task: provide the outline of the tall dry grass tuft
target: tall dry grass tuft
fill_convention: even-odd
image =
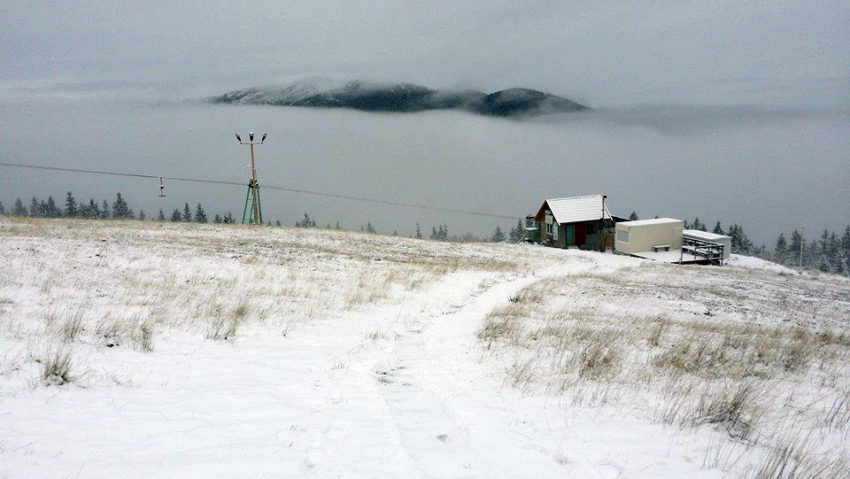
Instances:
[[[249,311],[249,303],[247,299],[243,298],[239,303],[226,313],[213,316],[208,324],[206,338],[218,341],[225,341],[235,339],[239,326],[247,318]]]
[[[75,381],[78,378],[72,374],[72,351],[69,346],[49,347],[43,357],[37,360],[41,365],[41,379],[43,383],[48,386],[61,386]]]

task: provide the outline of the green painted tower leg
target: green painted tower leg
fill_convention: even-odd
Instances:
[[[256,188],[257,204],[259,216],[259,224],[263,224],[263,220],[261,203],[260,198],[260,188],[258,183],[256,186]]]
[[[252,189],[250,185],[249,184],[248,190],[246,196],[245,205],[243,209],[242,222],[244,224],[246,223],[246,219],[248,208],[249,203]]]

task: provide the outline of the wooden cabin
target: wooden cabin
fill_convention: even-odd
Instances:
[[[623,219],[611,215],[606,204],[606,195],[587,195],[581,196],[549,199],[545,200],[534,217],[540,229],[540,242],[545,245],[561,248],[567,248],[576,247],[580,249],[602,251],[613,249],[614,240],[613,235],[615,222]]]

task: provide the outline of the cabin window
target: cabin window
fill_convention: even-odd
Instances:
[[[536,220],[532,218],[527,218],[526,221],[526,228],[528,229],[537,227]]]
[[[591,223],[586,225],[586,234],[596,234],[597,232],[597,225],[593,223]]]
[[[553,225],[550,223],[546,223],[545,227],[546,231],[547,234],[550,235],[553,233]]]
[[[629,241],[629,231],[627,230],[618,230],[617,233],[617,241],[628,243]]]
[[[558,224],[554,224],[553,227],[552,236],[553,240],[558,241],[559,237],[559,226]]]

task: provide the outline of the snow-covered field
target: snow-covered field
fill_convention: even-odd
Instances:
[[[850,424],[850,281],[836,277],[803,275],[750,258],[736,257],[729,267],[689,267],[657,264],[620,256],[519,245],[453,244],[329,230],[107,221],[4,219],[0,228],[0,477],[766,477],[847,477],[850,454],[846,445]]]

